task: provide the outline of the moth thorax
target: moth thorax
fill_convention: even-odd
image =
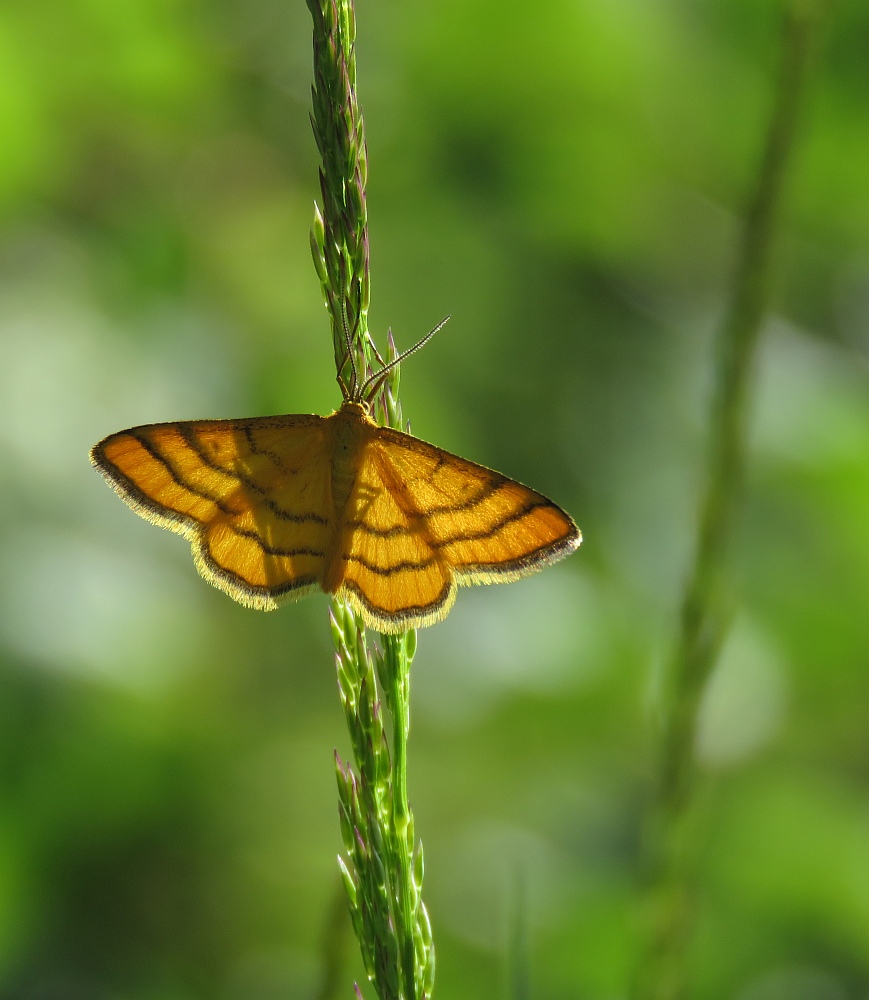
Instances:
[[[345,405],[335,416],[336,423],[335,442],[332,458],[331,478],[333,503],[337,514],[342,514],[345,509],[360,467],[366,428],[364,419],[360,420],[354,411],[348,412],[349,407]]]

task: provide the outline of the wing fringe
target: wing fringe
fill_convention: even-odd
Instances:
[[[399,634],[418,628],[427,627],[445,618],[455,602],[457,591],[457,580],[452,578],[447,581],[438,598],[433,602],[424,606],[411,606],[392,613],[387,612],[370,602],[355,582],[346,580],[336,593],[336,598],[344,600],[361,615],[366,626],[378,632],[389,634]]]

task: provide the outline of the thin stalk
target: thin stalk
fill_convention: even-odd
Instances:
[[[406,785],[409,724],[409,671],[416,645],[416,632],[382,637],[382,649],[369,647],[362,621],[342,601],[334,601],[331,620],[340,696],[351,740],[355,770],[336,757],[340,824],[345,853],[338,861],[368,978],[381,1000],[428,1000],[433,986],[435,964],[430,925],[421,896],[423,861],[421,844],[416,843]],[[322,208],[316,205],[311,237],[312,254],[330,319],[337,378],[343,390],[353,391],[371,377],[372,365],[384,363],[369,333],[370,269],[366,198],[367,160],[364,125],[356,94],[355,13],[352,0],[307,0],[313,21],[314,78],[312,126],[322,162],[319,174]],[[401,370],[397,364],[385,374],[374,403],[375,418],[400,430],[404,427],[398,392]],[[392,743],[387,740],[378,692],[378,681],[392,718]],[[390,334],[386,364],[399,357]]]
[[[395,837],[395,859],[398,876],[398,914],[400,918],[399,932],[405,981],[405,990],[408,1000],[416,1000],[416,987],[414,973],[413,909],[414,905],[411,868],[413,844],[406,783],[407,777],[407,744],[410,723],[408,693],[409,673],[402,668],[404,637],[383,636],[387,681],[388,701],[393,723],[393,773],[392,820]],[[411,837],[408,844],[409,830]]]
[[[524,866],[519,866],[515,872],[510,910],[507,940],[506,971],[506,994],[509,1000],[530,1000],[532,994],[529,952],[527,875]]]
[[[773,240],[789,157],[793,146],[815,18],[793,6],[787,11],[783,34],[781,67],[777,92],[755,189],[749,202],[731,304],[719,338],[718,380],[712,403],[706,486],[701,504],[695,561],[683,600],[680,635],[672,679],[677,695],[666,733],[663,782],[667,797],[678,801],[688,780],[697,707],[728,623],[724,593],[727,555],[744,476],[747,402],[758,338],[768,299]]]
[[[727,561],[735,517],[738,512],[746,461],[746,416],[758,339],[769,296],[770,270],[775,231],[788,166],[794,143],[807,69],[819,12],[816,4],[793,2],[785,8],[780,69],[776,93],[755,186],[748,204],[730,306],[719,335],[715,390],[711,404],[709,441],[694,560],[683,597],[679,634],[671,668],[656,795],[652,806],[646,846],[651,909],[647,951],[642,959],[634,990],[635,1000],[678,1000],[686,994],[685,953],[692,917],[691,868],[696,831],[692,828],[691,807],[695,789],[694,747],[699,705],[731,619]]]

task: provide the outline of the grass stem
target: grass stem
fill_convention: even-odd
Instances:
[[[338,861],[368,978],[381,1000],[428,1000],[434,980],[434,950],[427,912],[421,898],[423,869],[421,844],[416,843],[407,794],[407,743],[409,731],[409,672],[416,645],[416,632],[381,637],[382,648],[369,648],[363,624],[348,606],[336,599],[331,618],[340,696],[351,739],[355,770],[336,757],[340,823],[345,852]],[[384,363],[368,331],[370,276],[366,188],[368,166],[363,118],[356,98],[355,13],[352,0],[307,0],[313,21],[314,76],[312,126],[322,162],[319,174],[322,207],[316,205],[311,237],[312,255],[330,318],[337,377],[342,389],[364,382],[376,363]],[[378,421],[403,430],[403,419],[398,394],[400,370],[398,365],[385,376],[373,407]],[[392,720],[391,747],[384,728],[378,691],[383,691]],[[387,362],[398,356],[390,335]]]

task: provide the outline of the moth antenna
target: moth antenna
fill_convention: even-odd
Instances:
[[[386,363],[378,350],[376,345],[370,335],[371,334],[367,334],[366,337],[372,353],[378,363],[382,366]]]
[[[349,359],[351,367],[351,373],[350,396],[345,395],[345,399],[358,400],[359,381],[355,361],[352,343],[352,337],[348,327],[346,303],[346,286],[344,270],[342,265],[341,288],[341,319],[347,353],[341,364],[341,370]]]
[[[342,392],[342,395],[345,400],[350,398],[349,391],[341,373],[348,360],[350,353],[345,344],[345,348],[338,360],[336,379]]]
[[[388,373],[386,367],[371,378],[376,379],[368,390],[371,379],[367,380],[362,386],[361,395],[366,405],[370,405],[379,392]]]
[[[338,362],[336,379],[341,389],[343,398],[346,400],[352,399],[353,395],[341,374],[341,372],[349,359],[351,366],[351,387],[355,380],[355,365],[353,359],[352,353],[347,336],[346,327],[345,329],[345,348]]]
[[[438,332],[444,327],[452,316],[448,315],[442,320],[419,341],[387,364],[378,372],[368,377],[359,390],[359,397],[368,403],[375,397],[387,375],[405,359],[419,350]]]
[[[351,335],[347,325],[346,306],[342,296],[341,316],[344,335],[347,348],[347,360],[349,360],[351,367],[351,375],[350,398],[355,400],[358,396],[358,391],[359,381],[353,349]]]

